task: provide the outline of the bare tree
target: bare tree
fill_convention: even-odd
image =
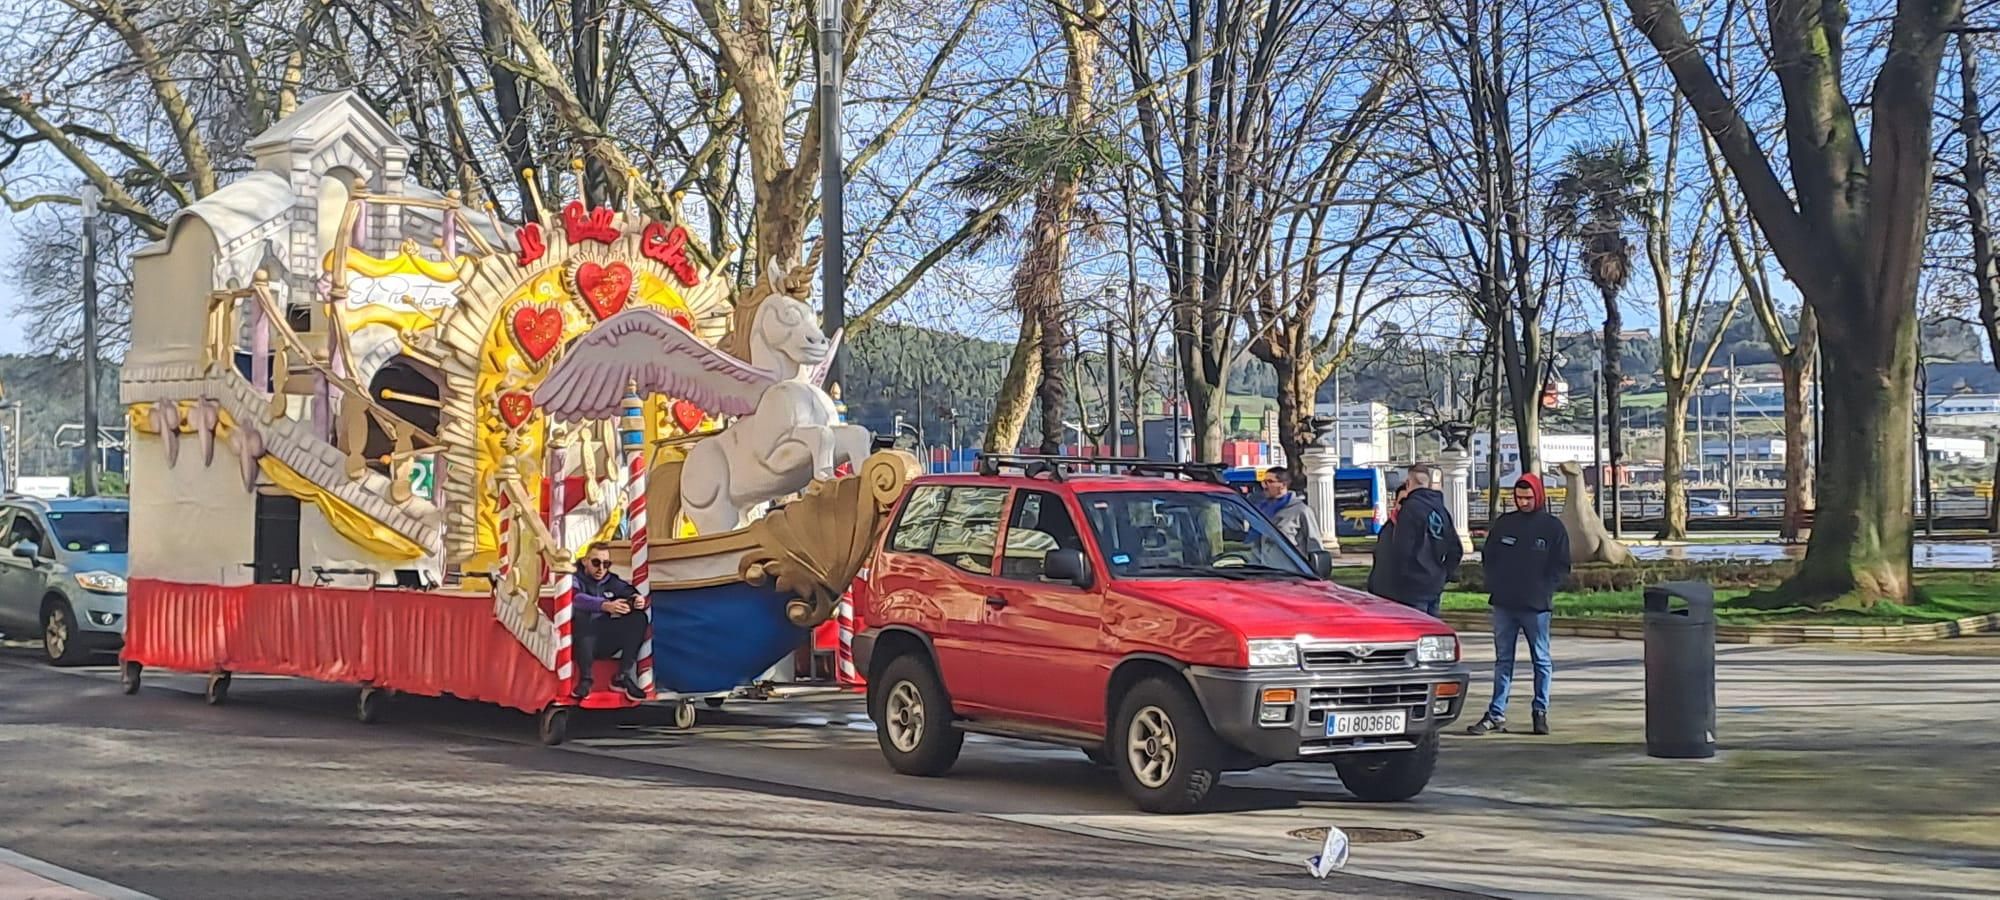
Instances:
[[[1776,257],[1818,318],[1826,354],[1824,407],[1828,418],[1839,422],[1850,437],[1824,445],[1819,507],[1805,558],[1796,575],[1765,601],[1822,604],[1847,596],[1862,604],[1911,599],[1912,501],[1909,485],[1916,324],[1915,307],[1931,196],[1933,104],[1947,30],[1958,22],[1963,6],[1956,0],[1896,5],[1872,87],[1867,146],[1850,101],[1844,68],[1850,25],[1847,3],[1773,0],[1759,36],[1780,89],[1791,187],[1789,192],[1744,114],[1672,0],[1627,0],[1627,7],[1716,144]]]

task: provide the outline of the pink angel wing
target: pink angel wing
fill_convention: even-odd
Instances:
[[[753,412],[764,389],[777,381],[774,375],[714,349],[655,308],[635,306],[605,319],[568,349],[533,394],[536,406],[556,419],[566,421],[613,418],[619,415],[628,384],[636,382],[642,396],[657,394],[688,400],[714,415],[739,416]]]

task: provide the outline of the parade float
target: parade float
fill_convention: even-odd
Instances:
[[[406,182],[407,146],[358,97],[346,92],[310,100],[250,144],[255,171],[177,213],[162,240],[136,253],[131,340],[120,389],[132,432],[130,614],[122,660],[126,691],[136,691],[146,666],[207,674],[209,702],[223,702],[233,673],[289,675],[360,686],[357,715],[370,722],[392,693],[460,697],[538,713],[544,740],[561,741],[571,708],[617,708],[637,703],[609,687],[611,661],[572,658],[571,564],[588,545],[605,540],[629,557],[629,579],[649,598],[652,634],[639,665],[647,695],[680,703],[682,725],[693,722],[689,698],[739,686],[788,656],[834,611],[916,463],[900,452],[872,453],[868,432],[843,423],[821,380],[840,337],[823,334],[810,303],[810,262],[767,266],[768,278],[732,298],[727,273],[705,266],[683,225],[574,201],[513,228],[460,197]],[[569,698],[581,666],[597,665],[599,689],[577,703]]]

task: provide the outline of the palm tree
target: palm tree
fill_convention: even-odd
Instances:
[[[1568,154],[1553,187],[1547,210],[1556,234],[1575,243],[1586,274],[1601,295],[1605,312],[1602,343],[1602,375],[1609,420],[1609,453],[1612,473],[1622,472],[1622,429],[1619,401],[1622,378],[1622,317],[1617,298],[1629,281],[1633,267],[1633,249],[1625,234],[1632,227],[1644,228],[1651,215],[1650,175],[1647,162],[1627,141],[1616,141],[1606,144],[1574,148]],[[1617,509],[1618,479],[1614,473],[1611,483],[1613,509]]]

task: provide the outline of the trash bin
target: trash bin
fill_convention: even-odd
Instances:
[[[1715,754],[1715,644],[1714,589],[1700,582],[1675,582],[1649,586],[1644,591],[1645,732],[1648,755],[1661,758],[1709,758]]]

